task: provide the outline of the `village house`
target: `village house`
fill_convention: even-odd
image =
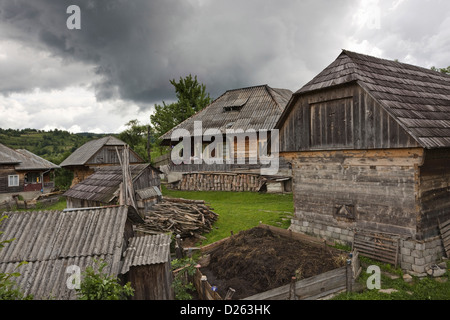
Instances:
[[[74,208],[91,207],[120,204],[120,186],[123,181],[123,166],[104,166],[98,168],[89,176],[79,183],[73,186],[64,193],[67,203],[67,208]],[[161,172],[148,163],[130,164],[130,169],[133,188],[134,189],[137,209],[143,214],[150,209],[153,204],[160,200],[161,196],[160,176]]]
[[[422,274],[428,265],[443,256],[443,245],[440,235],[439,225],[450,217],[450,76],[424,68],[343,50],[336,60],[294,94],[276,126],[280,131],[280,154],[292,163],[293,186],[295,213],[291,226],[292,230],[359,246],[363,251],[365,246],[373,246],[371,251],[376,251],[377,245],[369,241],[385,238],[393,240],[393,260],[399,263],[403,269]],[[366,234],[359,241],[354,241],[361,234]]]
[[[267,85],[260,85],[251,87],[229,90],[224,93],[205,108],[172,129],[161,137],[162,144],[182,149],[179,153],[183,160],[181,163],[173,158],[173,151],[167,182],[176,184],[179,189],[194,188],[198,190],[232,190],[236,191],[251,190],[259,191],[263,185],[260,179],[251,179],[244,174],[256,174],[259,178],[262,168],[269,168],[271,164],[261,160],[261,154],[269,155],[271,150],[271,133],[292,94],[291,90],[271,88]],[[290,170],[288,164],[277,157],[277,172],[270,177],[272,181],[279,180],[284,182],[289,180]],[[173,139],[176,134],[183,131],[188,133],[187,139],[190,149],[187,154],[183,145],[184,139]],[[193,172],[197,174],[196,180],[201,180],[202,184],[193,185],[187,181],[191,181]],[[244,175],[237,179],[232,177],[238,172]],[[215,131],[219,139],[211,133]],[[200,172],[202,177],[197,177]],[[230,173],[229,177],[224,173]]]
[[[96,267],[98,262],[107,263],[102,272],[125,281],[130,281],[131,287],[135,290],[133,299],[155,299],[160,300],[173,299],[172,278],[170,263],[170,235],[162,234],[136,237],[132,226],[143,221],[131,206],[112,206],[83,209],[69,209],[62,211],[9,212],[0,225],[0,240],[15,239],[0,249],[0,272],[17,272],[21,274],[13,279],[25,295],[33,295],[34,300],[73,300],[77,298],[73,281],[78,275],[83,282],[83,274],[88,266]],[[27,264],[18,266],[24,260]]]
[[[26,199],[32,199],[41,193],[45,193],[50,191],[55,187],[53,177],[54,171],[60,167],[24,149],[20,149],[14,150],[0,143],[0,202],[7,201],[13,196],[19,195]]]
[[[94,172],[96,168],[109,165],[120,165],[120,163],[116,149],[121,153],[127,144],[119,139],[112,136],[108,136],[102,138],[89,141],[77,149],[60,164],[61,167],[73,171],[74,176],[71,187],[82,181]],[[144,163],[145,162],[137,153],[130,149],[130,164]]]

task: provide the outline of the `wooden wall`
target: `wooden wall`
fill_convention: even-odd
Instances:
[[[415,235],[418,212],[416,198],[418,168],[423,158],[423,149],[419,148],[409,149],[367,150],[319,151],[304,152],[285,154],[292,160],[294,204],[295,210],[294,219],[297,223],[314,222],[323,225],[324,231],[329,227],[337,226],[343,228],[360,228],[398,234]]]
[[[94,165],[109,164],[113,164],[120,165],[116,150],[114,146],[104,146],[87,161],[85,165]],[[130,164],[136,163],[140,163],[144,162],[140,158],[134,151],[130,149]],[[124,146],[117,146],[119,152],[122,152]]]
[[[365,91],[355,83],[325,90],[295,98],[293,107],[280,129],[280,152],[288,152],[308,150],[370,149],[397,148],[407,147],[406,148],[419,146],[378,103]]]
[[[418,201],[421,213],[418,220],[418,230],[420,238],[426,238],[439,235],[438,224],[438,218],[442,222],[450,218],[450,149],[437,149],[433,150],[426,150],[424,164],[420,168],[420,172],[418,184]]]
[[[24,190],[24,173],[17,172],[14,167],[13,165],[1,165],[0,168],[0,193],[9,193],[20,192]],[[15,187],[8,187],[8,176],[10,175],[19,175],[19,186]]]
[[[157,264],[137,266],[132,266],[124,278],[125,282],[129,281],[134,290],[134,296],[130,298],[133,300],[169,300],[174,299],[174,294],[172,286],[172,276],[170,262]]]

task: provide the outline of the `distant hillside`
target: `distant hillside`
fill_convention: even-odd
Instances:
[[[10,129],[0,129],[0,143],[14,149],[26,149],[33,153],[42,157],[56,164],[60,164],[64,159],[79,147],[88,141],[100,138],[110,134],[80,133],[75,134],[56,129],[55,130],[47,131],[32,129],[24,129],[20,130]]]

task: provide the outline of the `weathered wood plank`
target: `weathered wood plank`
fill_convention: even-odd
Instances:
[[[316,299],[326,295],[330,290],[340,290],[346,287],[346,267],[342,267],[337,269],[326,272],[319,275],[298,281],[295,284],[295,292],[299,299],[305,299],[313,297]],[[288,298],[291,285],[290,284],[248,297],[242,300],[284,300]]]

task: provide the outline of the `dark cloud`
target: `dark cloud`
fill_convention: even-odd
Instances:
[[[7,27],[3,33],[3,37],[14,37],[34,47],[48,50],[68,63],[72,61],[80,62],[94,69],[95,75],[91,84],[100,100],[118,97],[140,102],[150,103],[173,98],[174,93],[169,81],[192,74],[205,84],[214,97],[229,89],[266,83],[295,89],[307,80],[303,77],[317,68],[317,56],[324,56],[324,52],[331,52],[332,56],[338,55],[340,47],[340,20],[348,16],[348,1],[335,1],[324,4],[316,1],[291,1],[273,2],[247,1],[177,1],[171,0],[149,1],[141,0],[125,1],[121,0],[71,1],[20,0],[14,1],[2,0],[0,17],[2,25]],[[66,8],[71,4],[79,5],[82,13],[81,30],[67,30],[66,25]],[[328,19],[320,19],[325,14]]]
[[[8,68],[3,68],[0,58],[0,77],[11,79],[10,84],[0,84],[0,92],[4,93],[29,91],[37,87],[44,89],[58,88],[81,84],[94,90],[99,101],[114,99],[131,100],[144,109],[155,103],[175,98],[170,81],[193,73],[206,87],[214,98],[230,89],[267,83],[272,86],[297,90],[336,58],[342,49],[360,48],[382,53],[384,57],[445,66],[449,48],[449,1],[369,1],[371,6],[360,9],[364,2],[347,0],[325,1],[309,0],[305,1],[215,0],[135,0],[131,1],[119,0],[0,0],[0,39],[9,39],[40,52],[51,52],[49,57],[37,57],[25,50],[21,58],[7,60]],[[81,7],[81,30],[70,30],[66,28],[67,7],[73,3]],[[380,25],[370,25],[373,14],[380,14],[374,19]],[[55,62],[46,69],[38,64]],[[359,25],[353,24],[355,16],[359,19]],[[28,72],[33,62],[35,71]]]

